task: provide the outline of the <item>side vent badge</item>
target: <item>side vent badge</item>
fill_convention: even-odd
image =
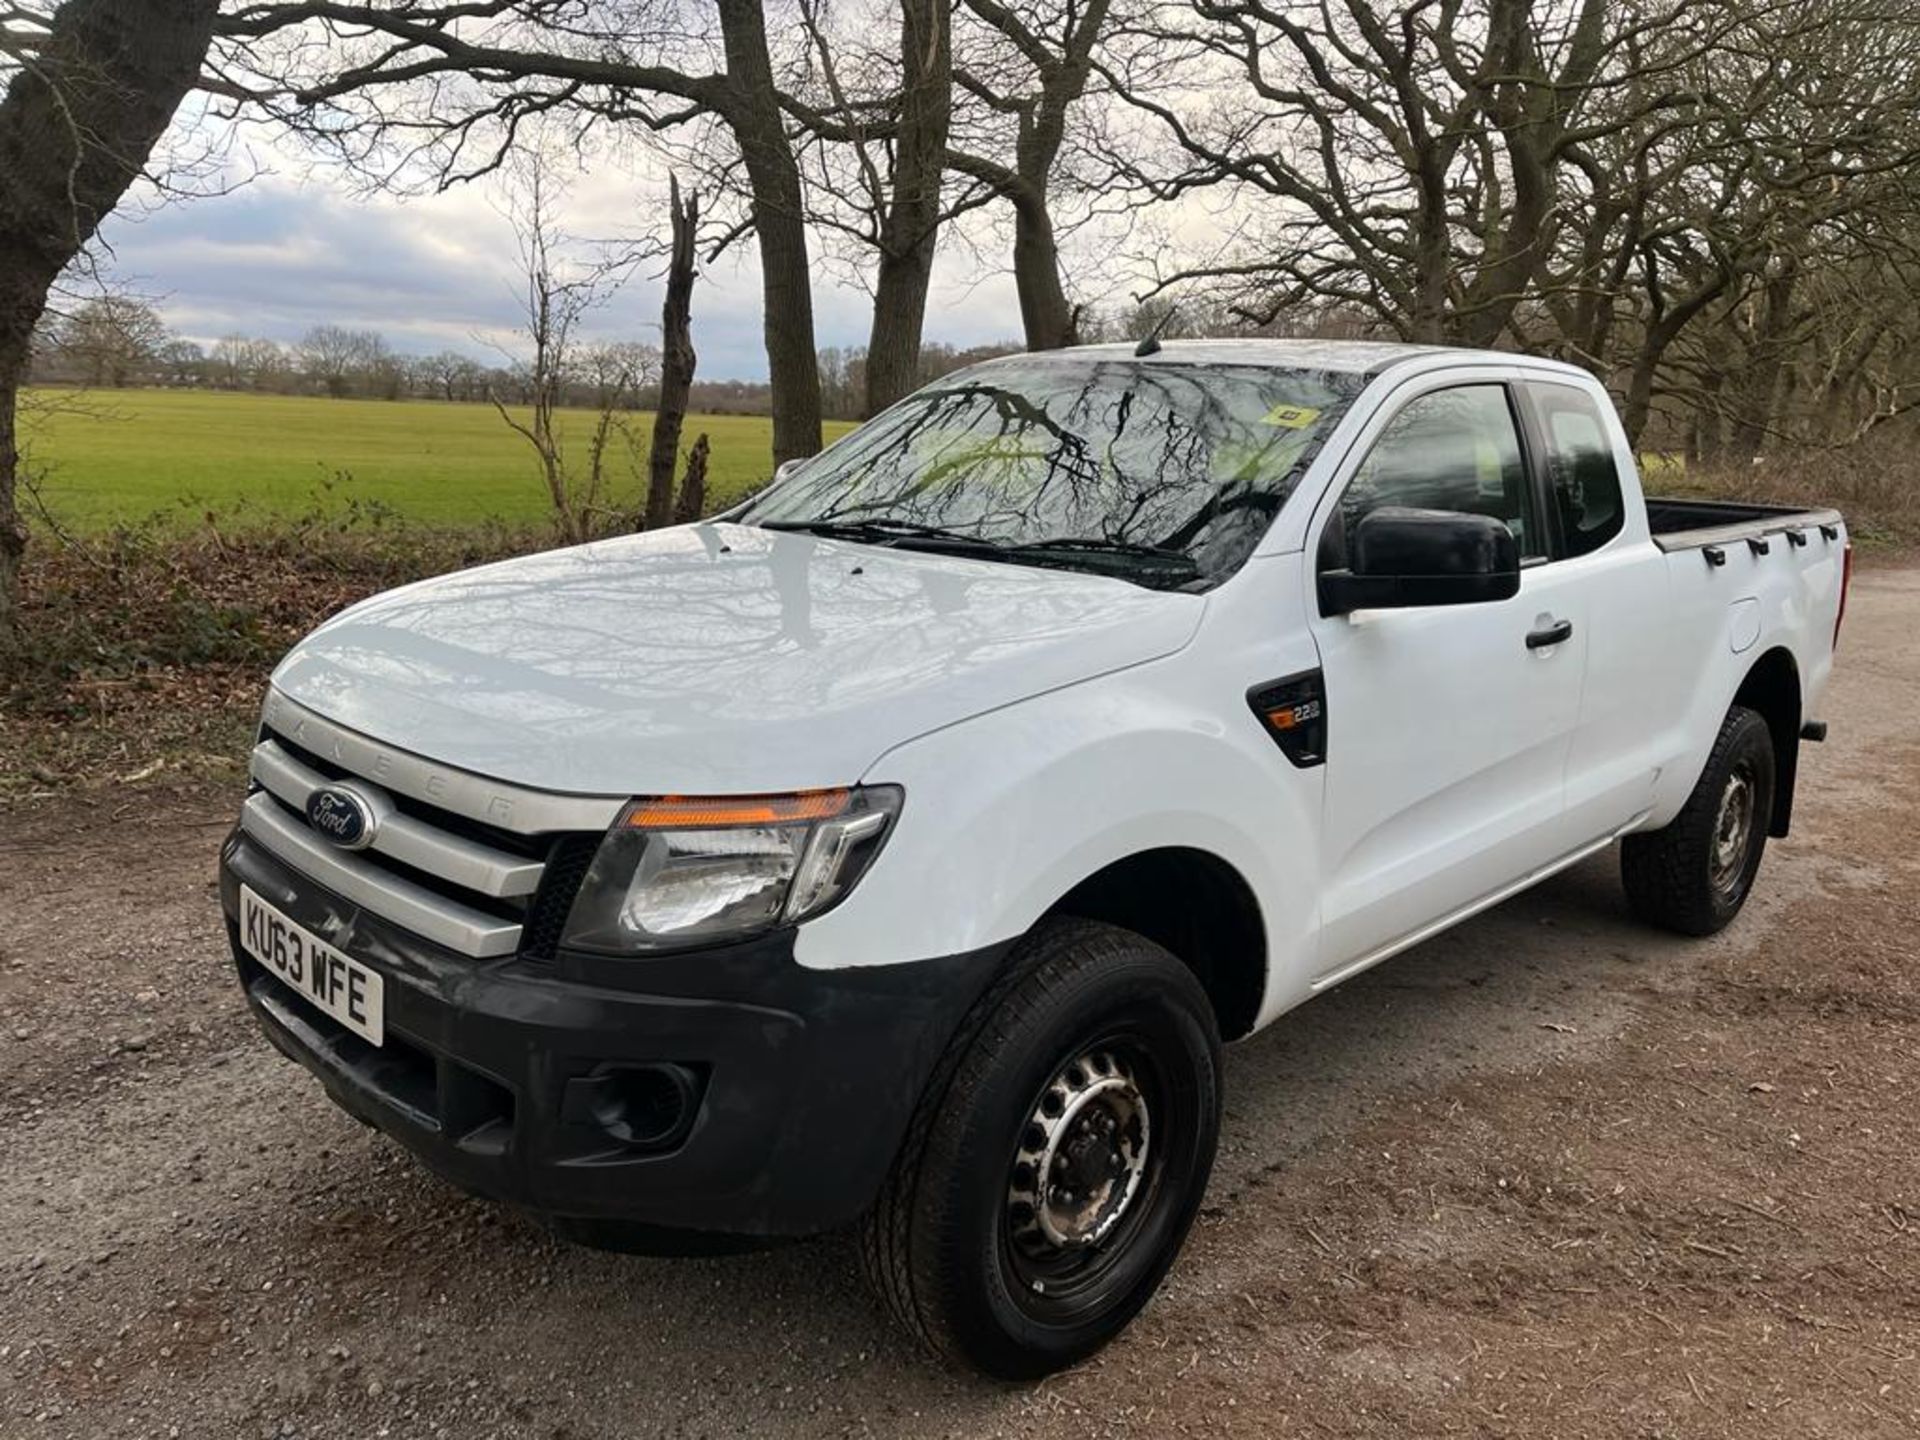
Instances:
[[[1248,693],[1249,706],[1290,762],[1300,769],[1325,764],[1327,735],[1325,692],[1322,673],[1316,669],[1252,688]]]

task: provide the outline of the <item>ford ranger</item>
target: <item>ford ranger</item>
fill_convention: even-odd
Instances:
[[[1516,355],[1377,344],[1246,340],[1076,349],[998,359],[932,383],[717,519],[512,560],[411,585],[349,607],[296,646],[271,677],[239,825],[222,851],[221,892],[241,987],[264,1032],[338,1101],[458,1185],[522,1208],[583,1243],[642,1249],[715,1247],[857,1227],[878,1293],[922,1342],[996,1376],[1037,1376],[1087,1356],[1138,1313],[1174,1261],[1206,1189],[1223,1105],[1220,1050],[1332,986],[1610,845],[1635,915],[1686,936],[1713,933],[1741,911],[1769,837],[1788,833],[1802,741],[1815,740],[1848,580],[1848,535],[1838,513],[1643,499],[1634,456],[1601,384],[1577,368]]]

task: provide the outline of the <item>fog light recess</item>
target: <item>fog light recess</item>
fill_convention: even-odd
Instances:
[[[612,1140],[631,1149],[664,1150],[684,1141],[697,1113],[703,1077],[691,1067],[673,1062],[657,1062],[638,1065],[607,1066],[590,1076],[569,1081],[562,1113],[566,1121],[595,1127]]]

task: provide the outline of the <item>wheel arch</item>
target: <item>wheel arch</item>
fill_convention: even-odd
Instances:
[[[1046,914],[1102,921],[1140,934],[1165,948],[1192,970],[1211,1000],[1222,1039],[1238,1039],[1253,1031],[1266,994],[1268,977],[1267,930],[1253,888],[1233,864],[1206,850],[1185,846],[1167,846],[1135,852],[1110,862],[1078,882],[1048,909]]]
[[[1786,646],[1775,646],[1760,656],[1746,672],[1731,704],[1755,710],[1768,724],[1774,751],[1775,783],[1768,833],[1775,838],[1787,836],[1791,822],[1803,710],[1802,687],[1798,664]]]

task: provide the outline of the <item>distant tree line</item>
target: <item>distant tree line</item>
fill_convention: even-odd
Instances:
[[[207,345],[173,334],[153,305],[133,297],[105,294],[45,320],[36,334],[29,376],[31,384],[99,388],[172,388],[387,400],[420,399],[448,402],[530,404],[536,389],[532,366],[517,361],[487,364],[456,350],[414,355],[396,351],[378,331],[329,325],[315,327],[293,344],[233,333]],[[619,408],[651,410],[658,400],[658,348],[638,342],[603,342],[575,347],[556,385],[556,403],[571,408],[601,408],[615,389]],[[864,402],[866,353],[861,347],[826,347],[819,354],[825,412],[829,418],[858,419]],[[771,389],[765,380],[694,380],[690,408],[699,414],[770,414]],[[1021,347],[1011,342],[963,349],[935,342],[922,346],[916,384]]]
[[[866,347],[828,347],[818,350],[823,412],[828,418],[851,420],[864,418],[867,408],[869,352]],[[993,344],[962,348],[939,342],[922,343],[909,388],[914,388],[971,365],[1025,348],[1016,339]]]
[[[235,333],[206,345],[171,333],[153,306],[135,298],[108,295],[86,301],[63,314],[49,316],[36,332],[29,376],[31,383],[109,388],[158,387],[391,400],[410,398],[479,402],[497,394],[513,403],[524,400],[527,381],[521,367],[508,363],[487,364],[452,349],[422,356],[398,352],[378,331],[330,325],[317,326],[293,343]],[[590,404],[594,378],[585,366],[571,381],[569,399]],[[646,351],[648,347],[615,345],[608,349]]]

